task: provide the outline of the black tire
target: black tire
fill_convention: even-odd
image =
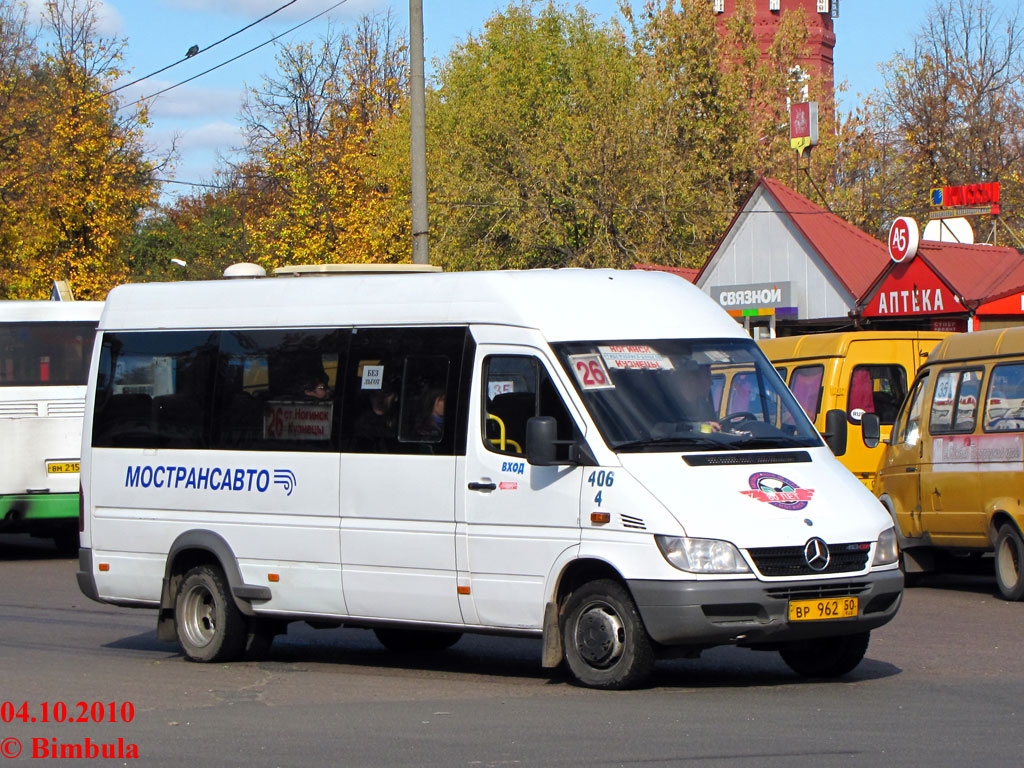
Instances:
[[[429,653],[443,651],[453,646],[461,638],[462,633],[454,631],[441,631],[406,629],[377,628],[374,632],[379,642],[390,651],[400,653]]]
[[[1004,599],[1011,601],[1019,601],[1024,598],[1024,542],[1019,531],[1014,525],[1008,523],[1001,526],[998,531],[995,544],[995,570],[996,580],[1001,594]]]
[[[616,690],[635,687],[643,683],[653,671],[655,660],[653,647],[634,602],[626,588],[614,580],[602,579],[585,584],[569,595],[565,604],[564,619],[562,628],[565,659],[570,671],[577,681],[588,687]]]
[[[856,634],[821,638],[794,642],[779,650],[784,662],[795,672],[806,677],[829,678],[839,677],[852,671],[864,657],[869,643],[870,631]]]
[[[247,637],[247,622],[235,604],[223,573],[218,568],[203,564],[188,571],[182,581],[175,600],[175,613],[177,637],[186,657],[191,661],[202,662],[218,662],[234,660],[240,657],[245,649]]]
[[[78,556],[80,544],[79,533],[76,528],[72,530],[63,530],[53,535],[52,539],[57,550],[62,555],[72,557]]]

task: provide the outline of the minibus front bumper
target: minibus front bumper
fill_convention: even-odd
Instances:
[[[775,582],[751,580],[709,581],[672,581],[630,580],[628,584],[651,639],[665,646],[708,647],[729,644],[744,646],[768,645],[812,638],[863,632],[884,625],[895,616],[902,599],[903,575],[898,569],[874,572],[854,578]],[[793,600],[831,599],[840,597],[858,597],[858,615],[854,617],[811,621],[790,621],[788,604]]]

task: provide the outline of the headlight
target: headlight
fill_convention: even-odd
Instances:
[[[881,533],[877,541],[876,550],[873,562],[873,566],[889,565],[898,562],[899,552],[898,547],[897,536],[894,528],[889,528]]]
[[[670,564],[681,570],[693,573],[711,574],[750,573],[750,570],[737,548],[731,543],[726,541],[670,536],[656,535],[655,539],[660,550]]]

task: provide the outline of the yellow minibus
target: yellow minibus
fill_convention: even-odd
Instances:
[[[935,568],[937,553],[995,553],[995,571],[1000,592],[1008,601],[1024,599],[1024,583],[1021,566],[1024,555],[1024,539],[1021,534],[1024,469],[1024,327],[952,335],[939,344],[921,369],[896,422],[879,471],[875,491],[896,521],[908,573]]]

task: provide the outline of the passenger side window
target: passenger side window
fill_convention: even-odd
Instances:
[[[998,365],[993,368],[986,400],[984,428],[987,431],[1024,431],[1024,363]]]
[[[534,416],[550,416],[555,418],[557,425],[557,440],[572,440],[576,435],[575,424],[544,366],[537,358],[526,356],[488,356],[484,362],[484,400],[482,433],[485,446],[493,452],[511,455],[525,454],[527,420]],[[556,447],[558,459],[567,458],[569,445],[560,445]]]
[[[853,369],[849,383],[848,410],[848,417],[851,422],[859,424],[861,416],[866,413],[876,413],[882,425],[890,425],[894,423],[899,408],[906,394],[906,374],[902,366],[877,364],[873,365],[858,365]]]
[[[94,447],[176,448],[200,449],[209,447],[207,418],[217,351],[218,333],[206,331],[150,332],[106,334],[103,341],[96,395],[92,439]]]
[[[798,367],[794,369],[790,379],[789,386],[797,400],[812,422],[816,420],[820,407],[824,367],[820,365]]]
[[[920,438],[920,421],[923,405],[923,396],[929,376],[927,372],[917,380],[898,418],[897,423],[893,430],[892,443],[908,446],[916,445]]]
[[[711,377],[711,395],[713,410],[715,414],[720,414],[722,398],[724,391],[726,378],[724,374],[717,374],[713,373]]]
[[[459,389],[467,330],[461,328],[397,328],[357,329],[352,332],[347,365],[342,376],[344,390],[343,446],[347,453],[394,453],[452,455],[464,448],[464,440],[458,441],[459,423],[465,436],[465,403],[460,402]]]
[[[939,434],[957,432],[972,432],[974,428],[982,374],[982,369],[970,370],[946,370],[938,374],[931,409],[929,430],[931,434]]]
[[[326,451],[337,450],[337,419],[335,397],[339,359],[339,332],[335,330],[289,330],[226,331],[222,335],[217,378],[214,430],[215,447],[247,450]]]
[[[87,381],[96,326],[96,322],[40,322],[0,324],[0,386],[20,386],[85,385]]]
[[[758,393],[756,374],[752,372],[748,373],[738,373],[733,376],[730,386],[726,410],[726,415],[738,413],[760,412],[760,405],[756,400]]]

